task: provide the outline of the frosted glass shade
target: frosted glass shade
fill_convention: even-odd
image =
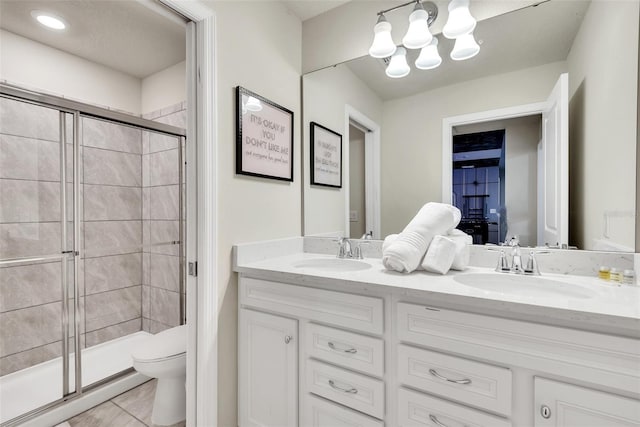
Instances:
[[[457,38],[453,49],[450,55],[451,59],[458,61],[469,59],[477,55],[480,51],[480,47],[475,40],[473,34],[469,33],[461,36]]]
[[[439,54],[438,49],[438,39],[434,36],[430,44],[422,49],[418,57],[415,62],[416,68],[423,70],[427,70],[436,68],[442,63],[442,59]]]
[[[421,6],[418,7],[410,14],[409,19],[410,24],[407,32],[402,41],[405,47],[411,49],[420,49],[428,45],[431,41],[433,37],[429,29],[428,19],[429,15]]]
[[[406,76],[410,73],[410,68],[407,62],[406,57],[406,50],[402,47],[398,47],[396,51],[392,57],[390,62],[386,69],[386,73],[388,77],[395,78],[401,78]]]
[[[263,107],[260,101],[256,98],[252,96],[249,96],[245,105],[246,110],[249,111],[256,112],[261,111]]]
[[[369,51],[370,56],[377,58],[385,58],[393,55],[396,50],[396,46],[391,37],[391,24],[389,23],[381,16],[374,28],[374,39]]]
[[[470,33],[475,29],[476,21],[471,14],[469,10],[469,0],[451,0],[448,6],[449,16],[441,34],[450,39],[456,39],[461,36]]]

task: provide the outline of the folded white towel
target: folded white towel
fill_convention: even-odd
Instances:
[[[460,210],[451,205],[431,202],[424,205],[416,215],[400,234],[383,248],[383,255],[382,262],[386,269],[410,273],[418,268],[434,236],[445,233],[457,225],[461,217]]]
[[[446,236],[456,244],[456,253],[450,269],[461,271],[465,270],[469,266],[470,252],[470,246],[473,242],[473,237],[458,229],[454,229]]]
[[[426,253],[421,265],[424,270],[431,272],[442,274],[446,274],[450,269],[456,254],[456,244],[450,239],[442,235],[436,235],[433,239]]]

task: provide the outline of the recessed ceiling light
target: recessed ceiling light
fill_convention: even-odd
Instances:
[[[35,10],[31,12],[32,17],[38,21],[42,25],[50,29],[57,30],[61,31],[65,29],[67,25],[61,18],[50,13],[38,10]]]

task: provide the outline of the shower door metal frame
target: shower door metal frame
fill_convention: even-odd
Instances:
[[[110,382],[133,372],[133,367],[86,386],[82,387],[82,355],[80,331],[81,323],[80,309],[79,268],[82,253],[85,249],[80,246],[80,209],[79,199],[80,191],[79,172],[81,131],[80,119],[84,117],[112,122],[178,138],[179,206],[179,240],[148,245],[136,246],[141,249],[152,246],[179,244],[179,265],[180,323],[185,324],[184,304],[185,278],[183,218],[185,219],[183,203],[183,160],[182,151],[186,143],[186,130],[184,129],[115,111],[90,105],[56,96],[43,94],[5,83],[0,83],[0,96],[17,101],[24,102],[59,111],[60,140],[61,224],[61,253],[57,255],[49,255],[37,257],[25,257],[9,259],[0,262],[3,265],[31,264],[36,262],[57,260],[61,262],[61,276],[62,306],[61,310],[63,362],[62,398],[58,399],[3,423],[0,427],[13,427],[67,402],[79,398],[85,393],[102,387]],[[73,242],[71,251],[68,246],[67,190],[67,169],[66,165],[67,147],[67,138],[66,119],[68,114],[73,115]],[[68,262],[71,258],[74,262],[73,291],[74,295],[74,339],[75,355],[74,359],[75,391],[69,392],[70,355],[69,342],[69,293]]]

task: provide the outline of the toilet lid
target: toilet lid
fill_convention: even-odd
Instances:
[[[132,357],[137,360],[154,360],[167,358],[181,354],[186,352],[187,328],[186,324],[180,326],[171,328],[161,332],[151,337],[143,343],[136,347],[132,352]]]

